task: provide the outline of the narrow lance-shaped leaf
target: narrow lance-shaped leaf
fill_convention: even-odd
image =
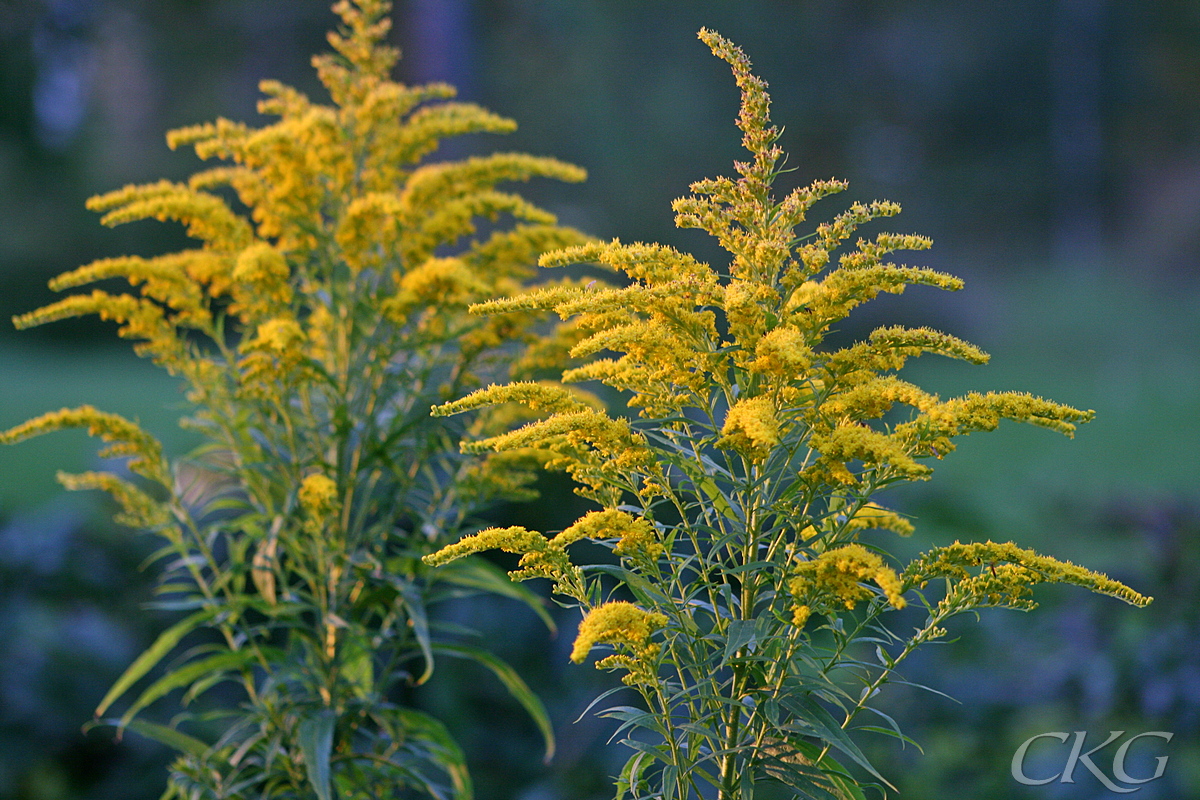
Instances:
[[[499,678],[514,699],[525,709],[541,732],[545,746],[544,760],[548,763],[553,757],[555,750],[555,739],[551,722],[543,704],[513,668],[495,656],[481,649],[461,645],[435,644],[433,648],[444,654],[473,661],[488,669]]]
[[[439,764],[450,778],[458,800],[473,800],[473,786],[464,753],[444,724],[432,716],[413,709],[400,708],[395,711],[410,730],[417,732],[435,744],[440,752]]]
[[[230,670],[243,666],[254,657],[250,650],[237,651],[221,653],[192,662],[170,672],[147,688],[130,707],[122,717],[122,726],[127,726],[141,709],[175,689],[187,686],[200,679],[219,678]]]
[[[205,742],[167,726],[136,719],[126,723],[120,720],[112,719],[102,719],[91,722],[84,726],[84,733],[98,726],[105,725],[128,729],[155,741],[159,742],[181,752],[196,756],[203,756],[210,748]]]
[[[330,761],[334,728],[336,720],[333,710],[323,709],[315,716],[303,720],[298,727],[297,734],[299,745],[304,758],[306,774],[319,800],[331,800]]]
[[[111,705],[118,698],[162,660],[179,642],[182,638],[213,617],[216,609],[205,609],[190,616],[172,626],[162,633],[149,648],[142,653],[121,676],[104,697],[94,712],[96,717],[100,717]]]

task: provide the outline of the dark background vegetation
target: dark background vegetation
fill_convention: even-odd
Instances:
[[[674,231],[668,203],[697,178],[727,173],[738,152],[736,93],[727,70],[694,37],[699,26],[713,27],[743,46],[770,84],[794,183],[832,175],[849,179],[853,199],[898,199],[907,210],[890,228],[933,235],[937,245],[920,262],[966,277],[966,291],[945,297],[920,289],[862,310],[849,336],[885,321],[934,325],[970,339],[995,355],[988,367],[919,362],[912,378],[935,390],[1022,389],[1098,411],[1073,443],[1041,430],[1008,428],[964,442],[931,483],[895,492],[889,501],[915,516],[919,532],[903,553],[960,538],[1010,540],[1107,571],[1158,600],[1142,611],[1076,591],[1046,591],[1036,613],[993,612],[955,628],[962,642],[918,656],[907,675],[957,699],[896,687],[887,702],[926,754],[880,739],[870,750],[907,797],[1086,798],[1111,796],[1081,767],[1074,785],[1018,786],[1008,774],[1014,748],[1036,732],[1085,730],[1096,745],[1112,730],[1174,732],[1166,776],[1141,788],[1140,798],[1191,797],[1200,783],[1200,488],[1200,318],[1195,312],[1200,259],[1200,5],[1190,0],[1011,0],[1007,2],[780,0],[657,2],[630,0],[400,0],[395,14],[403,80],[450,80],[467,97],[517,119],[522,128],[508,139],[455,144],[454,153],[496,147],[554,155],[584,165],[592,174],[585,186],[533,186],[531,191],[565,220],[599,236],[661,241],[716,258],[703,233]],[[317,93],[308,63],[331,21],[326,0],[0,0],[0,320],[46,303],[48,277],[100,256],[165,252],[185,243],[179,230],[152,222],[106,230],[82,206],[87,196],[128,183],[184,177],[197,167],[191,156],[165,148],[165,129],[222,116],[254,122],[257,80],[272,76]],[[141,611],[154,576],[137,568],[155,544],[108,523],[96,497],[63,497],[52,473],[94,465],[94,446],[83,437],[63,434],[0,453],[0,798],[154,798],[161,789],[164,754],[144,741],[79,730],[109,683],[169,619]],[[572,620],[553,638],[529,615],[491,600],[458,609],[535,682],[559,725],[560,753],[548,767],[541,764],[534,730],[484,676],[446,669],[420,697],[446,715],[470,750],[481,800],[601,799],[621,756],[599,749],[612,726],[599,719],[571,723],[610,676],[565,664]],[[106,325],[84,321],[18,333],[0,324],[0,426],[46,410],[86,402],[140,419],[178,454],[190,444],[173,422],[185,409],[173,381],[132,358]],[[564,483],[549,480],[541,503],[497,512],[552,528],[570,522],[571,498]],[[1063,753],[1047,748],[1028,765],[1037,776],[1060,770]],[[1149,746],[1130,772],[1149,775],[1155,754]]]

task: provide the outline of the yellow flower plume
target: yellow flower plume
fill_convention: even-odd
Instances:
[[[581,623],[570,657],[572,662],[581,663],[596,644],[626,644],[637,658],[651,658],[658,653],[658,646],[651,641],[652,634],[666,625],[667,617],[660,613],[647,611],[627,601],[611,601],[590,610]]]
[[[882,557],[859,544],[851,544],[824,552],[811,560],[798,563],[788,587],[798,603],[794,611],[794,624],[802,626],[814,608],[821,610],[833,609],[837,604],[851,611],[858,602],[869,598],[872,592],[861,583],[867,581],[875,583],[891,606],[900,610],[907,605],[902,595],[903,584],[894,570],[884,564]]]

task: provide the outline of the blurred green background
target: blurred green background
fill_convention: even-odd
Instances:
[[[584,186],[535,185],[529,191],[568,222],[599,236],[660,241],[717,259],[703,233],[674,230],[668,204],[695,179],[727,173],[739,154],[734,87],[727,70],[694,37],[699,26],[713,27],[742,46],[769,82],[794,184],[834,175],[851,180],[850,193],[816,207],[820,217],[855,199],[894,198],[906,208],[889,229],[929,234],[936,245],[920,262],[965,277],[966,291],[944,296],[922,289],[864,307],[845,334],[856,337],[883,323],[929,324],[964,337],[994,354],[988,367],[918,361],[910,378],[939,392],[1018,388],[1098,412],[1072,443],[1049,432],[1008,427],[964,441],[928,484],[896,491],[888,501],[916,516],[918,535],[895,548],[903,553],[959,538],[1009,540],[1104,570],[1158,600],[1143,611],[1074,591],[1046,591],[1034,615],[994,612],[956,628],[960,643],[919,655],[906,674],[957,699],[896,687],[888,704],[926,754],[868,739],[872,754],[906,797],[1091,798],[1111,795],[1081,767],[1073,784],[1021,787],[1008,772],[1021,741],[1043,731],[1087,731],[1093,747],[1112,730],[1174,732],[1172,743],[1129,762],[1131,775],[1149,775],[1155,754],[1171,756],[1164,777],[1140,788],[1141,798],[1200,797],[1200,487],[1200,5],[1192,0],[1011,0],[1004,2],[801,0],[399,0],[394,18],[404,81],[450,80],[464,95],[520,122],[512,137],[453,144],[453,154],[498,147],[558,156],[590,170]],[[0,0],[0,320],[46,303],[48,277],[101,256],[165,252],[185,242],[179,229],[148,222],[107,231],[82,206],[87,196],[132,182],[185,177],[198,164],[164,145],[165,129],[222,116],[254,122],[257,80],[271,76],[318,94],[308,63],[331,21],[326,0]],[[141,740],[79,731],[108,684],[168,619],[140,611],[154,577],[138,565],[155,544],[104,522],[107,510],[96,497],[64,497],[52,475],[93,466],[95,447],[82,436],[61,434],[0,452],[0,798],[154,798],[161,789],[165,754]],[[449,611],[492,633],[496,648],[530,675],[559,725],[560,754],[541,765],[534,728],[480,675],[447,669],[418,698],[447,716],[469,749],[481,800],[603,799],[621,754],[601,748],[612,726],[602,720],[573,721],[610,676],[565,664],[572,620],[553,639],[533,618],[496,601],[478,601]],[[0,426],[83,401],[139,419],[179,454],[191,444],[174,422],[186,409],[173,381],[132,357],[106,324],[79,321],[18,333],[0,324]],[[561,528],[578,508],[562,481],[548,479],[540,503],[496,510],[497,517]],[[1028,770],[1046,776],[1061,768],[1047,746]]]

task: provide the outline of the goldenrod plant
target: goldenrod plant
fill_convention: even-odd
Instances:
[[[90,200],[107,226],[148,219],[181,222],[198,245],[170,255],[102,259],[53,279],[57,291],[119,277],[134,289],[122,294],[94,288],[15,319],[20,328],[91,314],[115,322],[139,352],[186,382],[194,427],[207,443],[188,458],[169,460],[154,437],[129,420],[86,406],[49,413],[0,434],[9,443],[54,430],[80,427],[109,444],[100,455],[125,461],[111,470],[59,476],[69,489],[102,489],[116,499],[119,522],[163,536],[160,608],[187,612],[129,667],[96,708],[97,721],[149,735],[180,750],[165,798],[368,798],[421,795],[468,798],[472,792],[462,753],[440,721],[403,703],[404,686],[425,682],[439,657],[468,658],[491,670],[532,715],[552,750],[552,731],[542,706],[512,669],[464,637],[441,635],[427,609],[441,599],[489,589],[528,602],[550,622],[538,599],[482,560],[432,572],[419,557],[459,537],[488,500],[526,492],[532,464],[519,458],[476,464],[458,453],[464,425],[430,417],[431,406],[491,381],[533,376],[563,353],[573,334],[547,335],[524,310],[482,318],[465,312],[469,304],[523,290],[542,251],[588,241],[546,211],[497,185],[534,178],[581,181],[583,170],[553,159],[508,152],[439,162],[433,154],[445,137],[513,131],[514,123],[473,104],[452,101],[455,89],[442,83],[408,87],[389,79],[399,52],[387,45],[388,0],[342,0],[333,6],[342,23],[328,38],[335,52],[313,60],[332,103],[323,105],[276,81],[264,81],[260,112],[278,119],[260,128],[223,119],[169,133],[168,143],[222,163],[187,180],[130,186]],[[177,690],[196,712],[161,726],[143,717],[146,706]],[[469,424],[477,436],[489,429],[482,417]]]
[[[567,386],[514,381],[483,388],[436,409],[442,416],[519,402],[543,416],[520,428],[465,443],[468,452],[541,453],[548,466],[567,470],[599,508],[552,536],[518,527],[485,529],[424,558],[437,566],[489,548],[521,554],[513,579],[550,578],[555,592],[584,612],[571,660],[581,663],[595,648],[608,653],[595,665],[619,671],[642,703],[607,708],[632,751],[617,781],[617,798],[749,800],[763,783],[784,783],[796,797],[844,800],[890,784],[870,765],[851,732],[861,729],[907,738],[875,700],[915,647],[943,637],[950,617],[986,607],[1032,608],[1031,588],[1040,583],[1069,583],[1140,606],[1150,599],[1098,573],[1009,544],[973,543],[936,547],[906,565],[896,564],[876,530],[909,536],[913,522],[878,503],[880,490],[931,477],[931,461],[948,455],[963,434],[994,429],[1004,419],[1033,424],[1070,436],[1092,413],[1014,391],[942,399],[897,376],[907,359],[931,353],[982,365],[988,356],[962,339],[927,328],[881,327],[853,345],[831,345],[827,335],[860,304],[913,285],[958,291],[960,279],[930,269],[892,264],[889,253],[929,248],[927,237],[884,233],[849,244],[858,227],[901,211],[895,202],[854,203],[829,221],[803,228],[815,202],[848,188],[841,180],[819,180],[776,199],[771,186],[783,170],[778,128],[771,124],[767,88],[740,49],[710,30],[699,38],[731,66],[742,97],[738,125],[750,159],[735,165],[738,177],[701,180],[674,204],[677,226],[709,232],[730,258],[713,266],[663,245],[586,243],[545,254],[543,267],[595,262],[625,274],[626,286],[559,286],[473,306],[482,315],[551,310],[586,334],[571,349],[574,357],[603,356],[561,374],[564,384],[593,381],[626,392],[637,416],[612,416]],[[569,548],[584,538],[612,549],[614,563],[578,565]]]

